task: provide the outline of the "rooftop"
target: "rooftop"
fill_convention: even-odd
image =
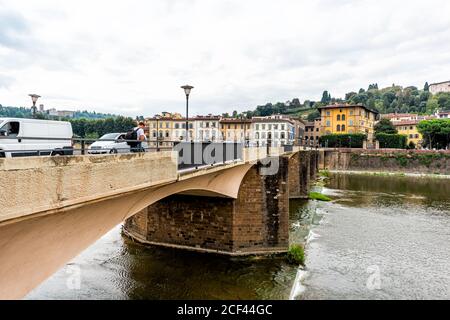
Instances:
[[[428,86],[443,84],[448,83],[450,86],[450,81],[442,81],[444,82],[433,83]]]
[[[330,105],[319,107],[318,106],[318,110],[325,109],[345,108],[350,108],[361,107],[372,113],[379,114],[379,112],[375,110],[371,109],[364,105],[360,104],[353,105],[347,104],[332,104],[334,105]]]

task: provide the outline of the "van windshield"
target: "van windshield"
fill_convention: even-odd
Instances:
[[[109,133],[111,134],[106,134],[102,136],[99,140],[115,140],[117,138],[118,134],[119,133]]]

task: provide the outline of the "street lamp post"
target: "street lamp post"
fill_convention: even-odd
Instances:
[[[29,94],[30,98],[31,97],[33,105],[32,108],[32,114],[33,118],[36,118],[36,103],[38,99],[39,97],[40,99],[40,96],[35,94]]]
[[[186,141],[188,141],[188,135],[189,131],[188,124],[188,119],[189,112],[188,114],[189,100],[189,96],[191,91],[194,87],[189,85],[185,85],[181,87],[184,91],[186,96],[186,137]]]

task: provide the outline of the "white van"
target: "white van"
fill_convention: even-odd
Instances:
[[[72,139],[73,134],[71,123],[69,122],[44,120],[17,118],[0,118],[0,157],[13,157],[28,156],[51,155],[73,155]]]

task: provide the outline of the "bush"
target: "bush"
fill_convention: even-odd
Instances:
[[[323,135],[320,139],[321,145],[327,147],[344,147],[361,148],[363,147],[363,143],[367,138],[367,134],[331,134],[329,135]]]
[[[407,145],[407,135],[393,134],[378,133],[377,135],[376,133],[376,138],[379,142],[380,146],[380,148],[388,148],[401,149],[405,149]]]
[[[304,265],[305,261],[304,247],[303,246],[298,244],[293,244],[295,245],[291,245],[287,254],[287,258],[290,263],[300,265],[298,264]]]
[[[309,198],[313,200],[324,201],[331,201],[332,199],[320,193],[316,192],[310,192],[309,194]]]

